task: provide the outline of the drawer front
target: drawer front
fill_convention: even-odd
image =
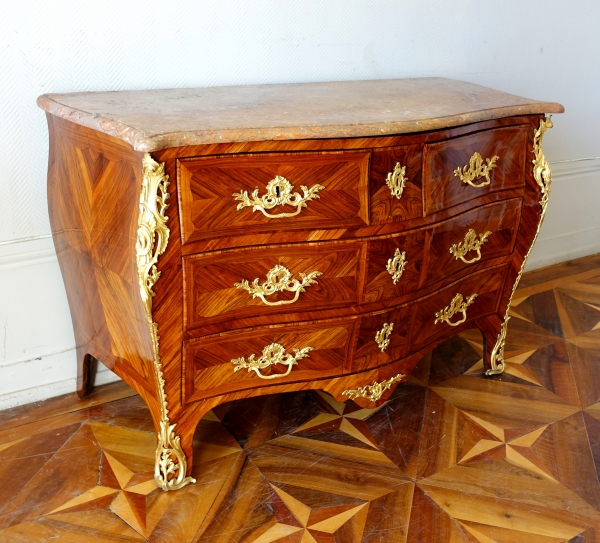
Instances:
[[[467,268],[477,263],[512,254],[517,235],[522,207],[522,198],[516,198],[482,207],[436,225],[426,232],[425,253],[421,286],[431,285]]]
[[[346,366],[346,373],[352,373],[365,370],[384,365],[409,355],[409,337],[413,306],[409,304],[390,311],[380,312],[373,314],[362,315],[360,322],[355,349],[352,358]]]
[[[415,352],[443,336],[450,336],[465,322],[467,327],[469,322],[496,312],[504,285],[508,265],[504,265],[479,271],[448,286],[436,293],[416,302],[411,333],[411,351]]]
[[[183,348],[184,403],[252,387],[261,387],[289,382],[305,381],[334,376],[342,375],[344,362],[347,357],[355,321],[338,321],[267,328],[256,328],[250,331],[228,333],[221,336],[186,341]]]
[[[520,219],[522,204],[522,198],[516,198],[481,207],[430,227],[398,235],[368,241],[368,252],[364,302],[369,303],[396,298],[437,283],[475,264],[511,254],[514,247]]]
[[[184,257],[185,324],[187,329],[227,321],[280,314],[336,308],[357,304],[360,290],[364,256],[364,242],[340,242],[274,246]]]
[[[425,145],[423,178],[424,188],[424,211],[427,215],[497,191],[523,187],[525,183],[524,179],[527,135],[528,126],[516,126],[485,131],[437,143]]]
[[[371,160],[370,186],[371,204],[371,223],[376,224],[392,220],[401,221],[422,216],[423,211],[422,194],[422,177],[421,173],[423,145],[412,145],[373,150]]]
[[[407,233],[368,241],[368,260],[366,276],[364,302],[369,303],[396,298],[409,293],[418,289],[422,272],[423,256],[423,250],[425,243],[425,230],[417,230]]]
[[[370,151],[348,151],[344,152],[322,152],[245,154],[183,159],[178,161],[178,169],[183,243],[221,236],[283,230],[356,227],[368,224],[368,176]]]

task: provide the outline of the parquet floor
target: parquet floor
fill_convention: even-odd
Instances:
[[[480,333],[471,331],[448,342],[423,359],[410,382],[400,387],[384,406],[375,410],[360,409],[350,401],[341,405],[327,395],[313,392],[292,393],[230,403],[212,412],[198,426],[195,473],[198,483],[171,494],[157,490],[153,478],[155,438],[147,409],[122,383],[101,388],[82,402],[71,396],[0,413],[0,542],[100,542],[313,543],[317,542],[522,543],[600,543],[600,257],[591,257],[524,276],[512,308],[507,347],[508,370],[500,379],[482,376]]]

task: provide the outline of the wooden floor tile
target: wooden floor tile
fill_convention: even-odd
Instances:
[[[245,543],[600,543],[600,280],[600,259],[596,257],[525,276],[522,287],[514,297],[505,352],[507,372],[490,379],[484,376],[481,333],[466,330],[421,359],[408,383],[398,387],[388,401],[377,409],[364,409],[349,401],[342,404],[323,392],[309,391],[242,400],[217,407],[200,422],[194,437],[194,484],[168,494],[157,488],[153,475],[156,439],[149,412],[139,397],[121,383],[98,389],[84,402],[72,395],[0,413],[0,542],[58,541],[62,542]]]
[[[32,422],[36,422],[63,414],[81,411],[95,405],[103,404],[135,395],[135,391],[123,382],[116,382],[97,389],[83,399],[78,398],[75,394],[71,394],[6,410],[0,412],[0,431],[19,426]]]

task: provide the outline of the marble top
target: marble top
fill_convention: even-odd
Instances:
[[[41,95],[37,101],[39,106],[54,115],[105,133],[129,143],[136,150],[149,152],[171,147],[224,142],[349,137],[399,134],[445,128],[479,121],[523,114],[561,113],[565,110],[561,104],[532,100],[465,82],[442,78],[420,78],[416,79],[376,80],[289,84],[103,92],[88,92]]]

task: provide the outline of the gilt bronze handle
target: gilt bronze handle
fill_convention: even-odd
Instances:
[[[303,192],[303,195],[293,191],[294,187],[285,177],[278,175],[266,185],[266,192],[263,196],[259,197],[259,190],[257,187],[249,197],[248,191],[241,191],[233,194],[234,199],[240,202],[235,209],[240,210],[246,207],[252,207],[253,212],[259,210],[268,218],[274,218],[293,217],[298,215],[303,208],[307,207],[307,202],[311,200],[319,198],[318,192],[326,188],[322,185],[316,184],[309,188],[304,185],[300,187]],[[295,212],[284,212],[276,214],[271,214],[267,211],[279,206],[288,205],[296,208]]]
[[[259,278],[255,278],[251,286],[248,280],[244,279],[239,283],[233,285],[238,289],[245,290],[252,294],[252,298],[260,298],[264,304],[271,306],[285,305],[294,303],[298,300],[300,293],[305,291],[305,288],[313,284],[317,284],[316,277],[323,274],[318,271],[314,271],[308,274],[300,273],[300,280],[292,278],[291,272],[284,265],[276,265],[267,274],[265,283],[259,284]],[[265,299],[265,296],[269,296],[277,292],[284,291],[295,292],[294,298],[290,300],[282,300],[275,302],[271,302]]]
[[[360,387],[357,389],[350,389],[342,392],[342,396],[347,396],[351,399],[364,398],[373,402],[379,400],[386,391],[396,382],[401,380],[406,376],[403,374],[399,374],[385,381],[379,382],[374,382],[373,384]]]
[[[439,322],[445,322],[451,326],[457,326],[465,322],[467,317],[466,310],[474,301],[478,295],[475,293],[463,300],[463,294],[457,293],[449,305],[434,315],[436,316],[435,325]],[[457,313],[462,313],[462,319],[455,322],[451,322],[450,319]]]
[[[478,188],[486,186],[490,184],[490,179],[489,174],[496,166],[496,161],[500,158],[497,154],[491,158],[486,158],[484,163],[483,157],[476,151],[471,157],[468,166],[459,167],[454,170],[454,175],[460,179],[464,183],[468,184],[473,187]],[[486,180],[478,184],[473,183],[474,180],[483,176]]]
[[[242,357],[236,359],[232,359],[231,362],[234,366],[234,373],[245,368],[249,372],[253,371],[262,379],[268,379],[282,378],[289,375],[294,365],[297,365],[299,360],[310,356],[307,354],[315,348],[308,346],[302,349],[294,348],[292,353],[287,353],[285,348],[281,344],[273,343],[264,348],[261,356],[257,359],[255,354],[251,354],[248,358]],[[284,374],[263,375],[260,371],[276,364],[281,364],[287,366],[287,370]]]
[[[477,236],[475,229],[469,229],[466,234],[463,242],[457,244],[453,244],[449,249],[449,251],[455,258],[457,260],[459,259],[468,264],[473,263],[481,259],[481,247],[492,233],[490,230]],[[476,251],[478,255],[470,260],[466,260],[464,257],[469,251]]]

